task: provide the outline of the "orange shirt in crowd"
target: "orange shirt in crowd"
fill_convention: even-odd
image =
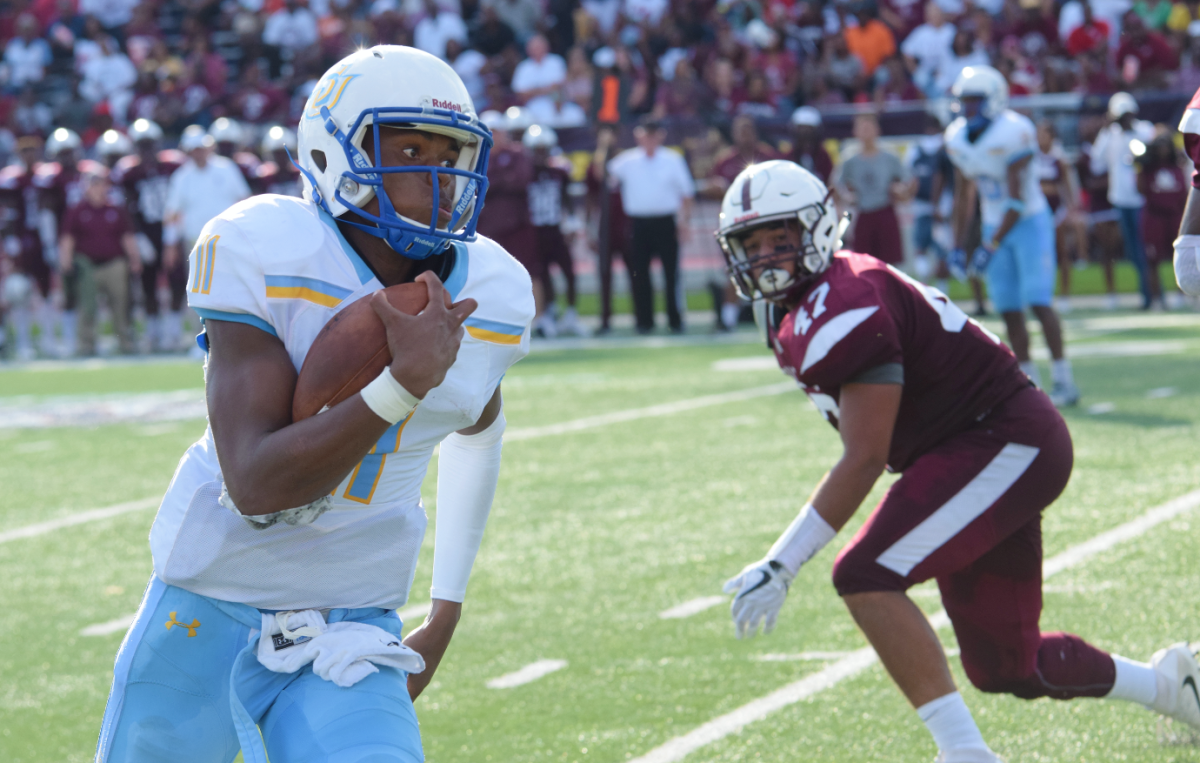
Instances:
[[[871,19],[866,25],[855,27],[849,27],[844,30],[845,41],[849,50],[863,61],[865,75],[872,75],[881,62],[896,53],[896,46],[894,37],[887,25],[877,19]]]

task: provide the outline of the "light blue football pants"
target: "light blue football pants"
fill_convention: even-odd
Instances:
[[[986,271],[988,292],[996,310],[1001,313],[1020,311],[1027,307],[1051,305],[1056,277],[1056,250],[1053,221],[1050,211],[1046,211],[1021,219],[1007,234],[989,262]],[[991,238],[996,226],[984,226],[983,237],[985,241]]]
[[[117,655],[112,686],[97,747],[95,763],[230,763],[242,748],[246,763],[266,763],[264,748],[272,763],[418,763],[424,760],[416,714],[407,690],[407,673],[386,666],[347,689],[318,677],[308,665],[291,675],[269,671],[257,660],[257,629],[261,627],[261,610],[197,595],[152,577],[137,615]],[[371,608],[330,610],[327,622],[352,621],[374,625],[400,636],[402,623],[393,611]]]

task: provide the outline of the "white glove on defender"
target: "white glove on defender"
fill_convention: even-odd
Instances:
[[[785,600],[790,584],[794,577],[779,561],[763,560],[747,566],[736,576],[725,583],[723,589],[724,593],[736,593],[731,606],[731,612],[735,625],[737,638],[756,635],[760,624],[763,625],[763,634],[769,633],[774,629],[779,612]]]

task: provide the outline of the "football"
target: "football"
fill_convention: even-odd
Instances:
[[[370,304],[371,294],[357,300],[336,314],[322,329],[308,351],[297,380],[293,400],[293,421],[303,420],[354,395],[379,375],[392,361],[384,326]],[[397,309],[411,315],[417,315],[428,304],[428,291],[424,283],[407,283],[391,286],[383,290],[390,304]]]

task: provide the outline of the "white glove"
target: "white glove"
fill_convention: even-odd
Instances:
[[[790,584],[794,577],[780,562],[773,560],[761,560],[746,567],[736,576],[725,583],[723,589],[725,593],[736,593],[731,606],[731,612],[735,625],[737,638],[756,635],[760,624],[763,624],[763,634],[769,633],[774,629],[779,611],[784,603]]]

